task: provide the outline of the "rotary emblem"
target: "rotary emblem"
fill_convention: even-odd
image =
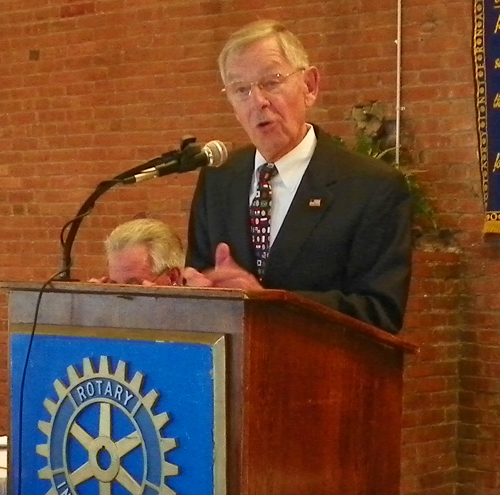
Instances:
[[[109,357],[101,356],[97,372],[89,358],[83,359],[83,373],[81,377],[74,365],[67,368],[69,387],[59,380],[55,380],[53,385],[58,398],[57,403],[46,397],[44,405],[51,416],[51,421],[39,421],[38,427],[47,437],[47,443],[37,445],[36,452],[47,459],[47,465],[38,472],[38,478],[51,481],[51,487],[45,495],[110,495],[116,493],[138,495],[176,495],[167,484],[167,478],[178,474],[178,467],[166,461],[167,453],[177,446],[176,439],[162,437],[162,430],[169,420],[167,412],[156,415],[152,412],[159,395],[155,389],[143,396],[141,391],[145,375],[137,371],[129,383],[126,378],[128,364],[119,360],[115,372],[111,371]]]

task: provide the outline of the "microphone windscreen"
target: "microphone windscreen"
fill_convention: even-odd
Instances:
[[[225,163],[228,157],[228,151],[226,145],[222,142],[218,140],[213,140],[205,144],[203,148],[203,152],[207,155],[209,161],[208,166],[213,167],[218,167]]]

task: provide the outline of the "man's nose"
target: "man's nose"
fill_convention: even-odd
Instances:
[[[249,96],[249,99],[260,105],[269,103],[269,99],[267,93],[263,90],[261,85],[256,82],[251,85]]]

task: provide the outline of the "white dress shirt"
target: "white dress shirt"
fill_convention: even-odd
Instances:
[[[303,140],[292,150],[274,163],[278,171],[277,175],[273,177],[271,181],[272,193],[271,218],[270,246],[272,245],[281,227],[300,183],[316,147],[317,139],[313,127],[308,125],[309,129]],[[257,171],[259,167],[267,162],[257,149],[255,159],[254,174],[250,192],[249,205],[251,204],[255,196],[258,182],[258,175]]]

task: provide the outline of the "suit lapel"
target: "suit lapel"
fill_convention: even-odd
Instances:
[[[294,260],[298,255],[310,233],[322,218],[334,197],[333,191],[335,183],[339,180],[338,170],[332,157],[332,148],[327,137],[320,130],[316,149],[301,182],[278,234],[272,246],[264,279],[274,280],[290,269]]]
[[[255,150],[252,150],[243,157],[239,163],[234,165],[231,169],[231,174],[228,184],[228,195],[227,228],[229,243],[233,257],[237,263],[248,271],[255,272],[255,262],[253,253],[251,248],[250,229],[249,206],[249,194],[254,168],[254,156]]]

